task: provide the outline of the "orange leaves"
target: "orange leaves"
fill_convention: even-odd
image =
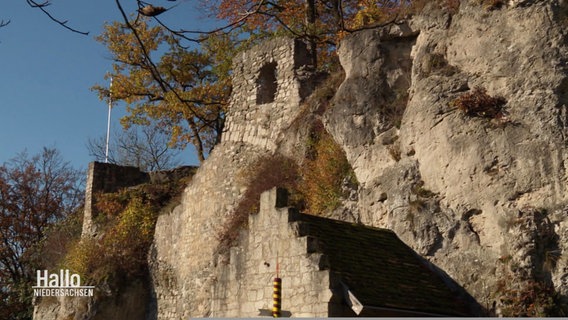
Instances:
[[[125,208],[128,203],[128,195],[124,190],[115,193],[97,194],[95,196],[96,200],[95,207],[97,211],[106,216],[110,218],[118,216]]]
[[[189,178],[183,178],[177,181],[160,184],[145,184],[132,188],[126,188],[114,193],[96,194],[96,208],[100,210],[97,223],[101,231],[101,236],[97,238],[84,239],[73,246],[66,256],[65,266],[79,273],[92,284],[97,284],[118,277],[129,279],[134,279],[144,274],[147,263],[146,259],[149,247],[153,239],[154,228],[160,209],[181,193]]]
[[[507,101],[504,97],[492,97],[487,94],[486,89],[479,87],[477,87],[470,92],[464,93],[452,102],[453,106],[463,112],[467,115],[473,117],[473,116],[496,119],[505,117],[503,108]]]
[[[427,1],[422,0],[414,1],[403,1],[383,0],[379,1],[373,0],[359,0],[357,10],[351,18],[347,20],[347,24],[352,31],[370,26],[383,24],[398,20],[402,20],[407,16],[421,11]]]
[[[219,18],[228,20],[232,22],[240,21],[246,17],[245,26],[251,33],[264,32],[275,32],[284,28],[288,28],[295,32],[300,32],[304,25],[305,17],[305,1],[301,0],[273,1],[272,2],[248,0],[220,0],[218,6],[214,8]]]
[[[154,225],[157,218],[156,209],[137,196],[133,196],[119,213],[106,222],[106,228],[104,236],[100,239],[85,239],[75,244],[67,254],[64,264],[68,268],[78,273],[91,284],[98,284],[118,276],[125,277],[136,277],[142,275],[145,267],[147,250],[153,238]]]
[[[226,0],[222,0],[217,2],[212,5],[217,8],[215,9],[218,18],[222,19],[226,19],[231,22],[235,22],[239,20],[246,15],[250,15],[258,11],[258,9],[267,7],[261,2],[266,2],[261,0],[234,0],[230,1]]]
[[[339,206],[344,196],[342,186],[344,182],[356,184],[356,179],[354,174],[342,148],[334,141],[332,136],[328,133],[320,122],[315,122],[312,135],[311,155],[304,162],[300,170],[302,181],[299,185],[299,191],[304,195],[308,212],[315,214],[322,214],[333,210]]]
[[[143,52],[139,45],[137,40],[133,33],[129,31],[127,27],[123,24],[118,22],[112,22],[114,23],[105,25],[103,33],[94,38],[105,45],[113,55],[113,58],[121,62],[136,63],[141,64],[144,60]],[[147,19],[140,19],[136,25],[140,37],[145,46],[147,51],[153,51],[157,50],[160,43],[166,38],[161,28],[156,26],[149,27]]]
[[[128,114],[120,121],[125,128],[134,125],[158,125],[160,129],[171,137],[170,145],[182,148],[189,143],[193,144],[201,161],[213,146],[209,141],[215,141],[222,130],[222,121],[230,90],[228,79],[229,68],[215,68],[214,64],[218,63],[215,50],[190,50],[180,45],[179,41],[160,26],[150,26],[147,19],[141,18],[134,26],[139,39],[143,44],[143,48],[132,31],[123,23],[114,23],[106,26],[103,34],[96,39],[106,45],[114,59],[113,72],[106,77],[113,77],[112,100],[125,102]],[[104,86],[94,86],[94,90],[98,91],[100,99],[107,99],[110,91]],[[219,55],[229,54],[232,50],[227,50]]]

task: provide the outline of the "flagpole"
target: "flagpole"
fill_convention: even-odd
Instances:
[[[109,141],[110,137],[111,111],[112,107],[112,76],[110,80],[109,95],[108,112],[107,131],[106,139],[105,158],[105,163],[108,163]]]

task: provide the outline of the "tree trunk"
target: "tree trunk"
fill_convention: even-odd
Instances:
[[[308,31],[307,35],[309,44],[309,49],[311,53],[312,63],[314,67],[317,67],[317,44],[315,32],[315,25],[317,12],[316,11],[315,0],[306,0],[306,24],[308,27]]]
[[[198,159],[201,165],[205,160],[204,149],[203,142],[200,135],[200,132],[197,127],[194,121],[189,119],[187,119],[188,124],[193,136],[192,143],[196,149]]]
[[[343,18],[343,16],[341,0],[331,0],[333,13],[332,13],[336,21],[336,23],[338,30],[336,31],[341,31],[345,29]]]

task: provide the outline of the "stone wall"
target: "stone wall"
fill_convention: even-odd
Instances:
[[[286,197],[285,190],[273,189],[262,194],[259,213],[249,216],[247,232],[242,234],[238,245],[230,249],[230,262],[220,268],[218,278],[213,288],[212,297],[213,301],[211,317],[259,317],[259,310],[265,310],[263,316],[269,315],[272,308],[272,281],[276,274],[277,264],[279,268],[279,276],[282,280],[282,310],[294,317],[329,317],[329,304],[332,297],[329,270],[320,270],[319,265],[321,254],[316,253],[308,254],[308,237],[298,237],[298,233],[289,217],[291,209],[286,207]]]
[[[273,188],[261,194],[259,212],[249,215],[247,227],[242,230],[240,237],[229,250],[229,259],[217,267],[212,293],[211,317],[245,317],[270,316],[273,304],[272,279],[277,276],[282,280],[281,298],[282,317],[394,316],[471,315],[472,311],[467,305],[471,301],[456,297],[460,294],[425,263],[391,231],[301,213],[287,206],[288,193],[285,189]]]
[[[147,279],[139,279],[139,281],[123,285],[115,296],[109,298],[105,296],[105,287],[96,287],[98,295],[94,298],[90,297],[43,297],[34,299],[34,319],[52,320],[63,319],[124,319],[128,318],[135,319],[144,319],[150,311],[151,292]],[[82,237],[95,237],[99,235],[96,223],[97,211],[95,207],[97,194],[116,192],[122,189],[149,182],[156,183],[162,183],[190,176],[196,169],[192,167],[186,166],[167,171],[145,173],[135,167],[121,166],[115,164],[92,162],[89,166],[87,174],[84,215],[82,231]],[[120,308],[115,307],[120,304]]]
[[[157,319],[186,319],[191,316],[207,316],[210,312],[210,288],[214,280],[213,274],[218,240],[217,235],[222,226],[224,220],[236,204],[244,191],[244,180],[237,178],[241,169],[265,154],[265,150],[241,144],[223,142],[215,148],[206,162],[201,166],[184,192],[180,205],[160,215],[156,224],[154,240],[150,253],[149,262],[157,304],[155,312]]]

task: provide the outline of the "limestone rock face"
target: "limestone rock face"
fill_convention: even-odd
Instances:
[[[407,92],[409,88],[412,62],[410,55],[412,47],[416,41],[417,32],[412,32],[407,25],[394,27],[401,33],[393,37],[389,37],[378,30],[371,32],[362,32],[354,34],[349,41],[342,43],[339,52],[340,61],[345,71],[346,78],[336,95],[335,106],[332,111],[327,113],[330,125],[336,132],[341,144],[349,149],[372,143],[376,136],[392,127],[396,124],[400,125],[400,119],[406,105]]]
[[[552,278],[556,289],[566,293],[566,285],[568,252],[562,251],[565,242],[567,193],[566,150],[568,91],[566,20],[564,4],[553,1],[514,1],[510,6],[490,11],[463,4],[457,14],[452,15],[439,11],[426,12],[406,26],[394,26],[389,29],[362,31],[346,39],[338,50],[347,77],[335,96],[333,106],[325,115],[327,128],[343,146],[360,182],[359,213],[361,222],[392,229],[412,247],[446,272],[485,306],[492,306],[497,283],[505,264],[514,264],[515,279],[525,280],[536,276]],[[477,87],[484,88],[489,96],[506,99],[505,112],[496,119],[465,116],[452,102]],[[400,112],[400,118],[387,116]]]

